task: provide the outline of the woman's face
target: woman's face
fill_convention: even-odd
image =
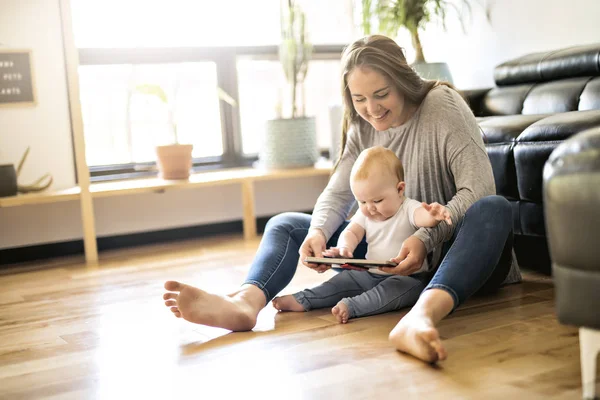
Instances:
[[[348,86],[354,107],[356,111],[361,117],[372,125],[375,130],[380,131],[384,131],[392,127],[396,127],[401,125],[408,120],[405,99],[383,75],[368,67],[357,67],[349,73],[347,78]]]

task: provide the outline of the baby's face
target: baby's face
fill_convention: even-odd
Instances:
[[[362,212],[367,218],[379,221],[383,221],[395,215],[402,203],[404,188],[403,183],[395,181],[390,177],[378,176],[380,177],[369,177],[369,179],[359,180],[353,181],[351,185],[352,190]]]

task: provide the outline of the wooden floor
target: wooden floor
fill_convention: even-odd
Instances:
[[[88,269],[76,258],[0,271],[0,399],[173,399],[177,398],[216,399],[253,398],[264,399],[576,399],[581,397],[578,337],[576,329],[559,325],[554,314],[552,281],[529,273],[523,284],[506,287],[493,297],[473,299],[441,323],[440,331],[449,352],[449,359],[435,367],[392,350],[387,340],[388,333],[406,311],[353,320],[345,325],[338,325],[327,309],[304,313],[278,313],[269,305],[261,314],[253,332],[239,333],[199,326],[174,318],[161,299],[165,279],[178,279],[218,293],[234,290],[246,274],[258,241],[244,242],[240,234],[102,254],[100,266]],[[286,293],[320,282],[325,277],[301,267]]]

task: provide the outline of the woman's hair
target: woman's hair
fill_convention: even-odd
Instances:
[[[351,95],[348,86],[348,76],[355,68],[367,67],[381,74],[393,85],[397,92],[403,95],[407,103],[419,105],[431,89],[440,85],[452,86],[448,83],[435,80],[425,80],[420,77],[407,62],[403,50],[394,40],[382,35],[371,35],[358,40],[347,47],[342,56],[342,86],[343,108],[342,134],[340,142],[339,155],[334,170],[334,172],[341,159],[346,143],[348,130],[351,124],[360,122],[360,117],[354,108]]]
[[[381,146],[376,146],[363,150],[357,159],[351,171],[351,181],[366,180],[373,177],[373,174],[381,175],[382,173],[394,178],[399,182],[404,181],[404,170],[401,162],[394,152]]]

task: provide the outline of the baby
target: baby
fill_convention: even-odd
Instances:
[[[332,257],[353,258],[353,252],[365,236],[368,247],[366,258],[372,260],[389,260],[400,263],[399,254],[403,241],[414,233],[421,227],[434,227],[442,221],[451,224],[451,215],[447,208],[437,203],[426,204],[405,197],[404,171],[401,162],[391,150],[379,146],[364,150],[357,159],[351,172],[350,179],[351,190],[359,205],[357,212],[340,235],[337,245],[323,252],[323,256]],[[273,306],[280,311],[303,311],[334,306],[332,312],[340,323],[346,323],[349,319],[387,312],[414,305],[425,286],[421,280],[408,276],[392,275],[376,269],[366,271],[344,270],[322,284],[310,289],[273,299]],[[426,260],[419,271],[427,271]]]

